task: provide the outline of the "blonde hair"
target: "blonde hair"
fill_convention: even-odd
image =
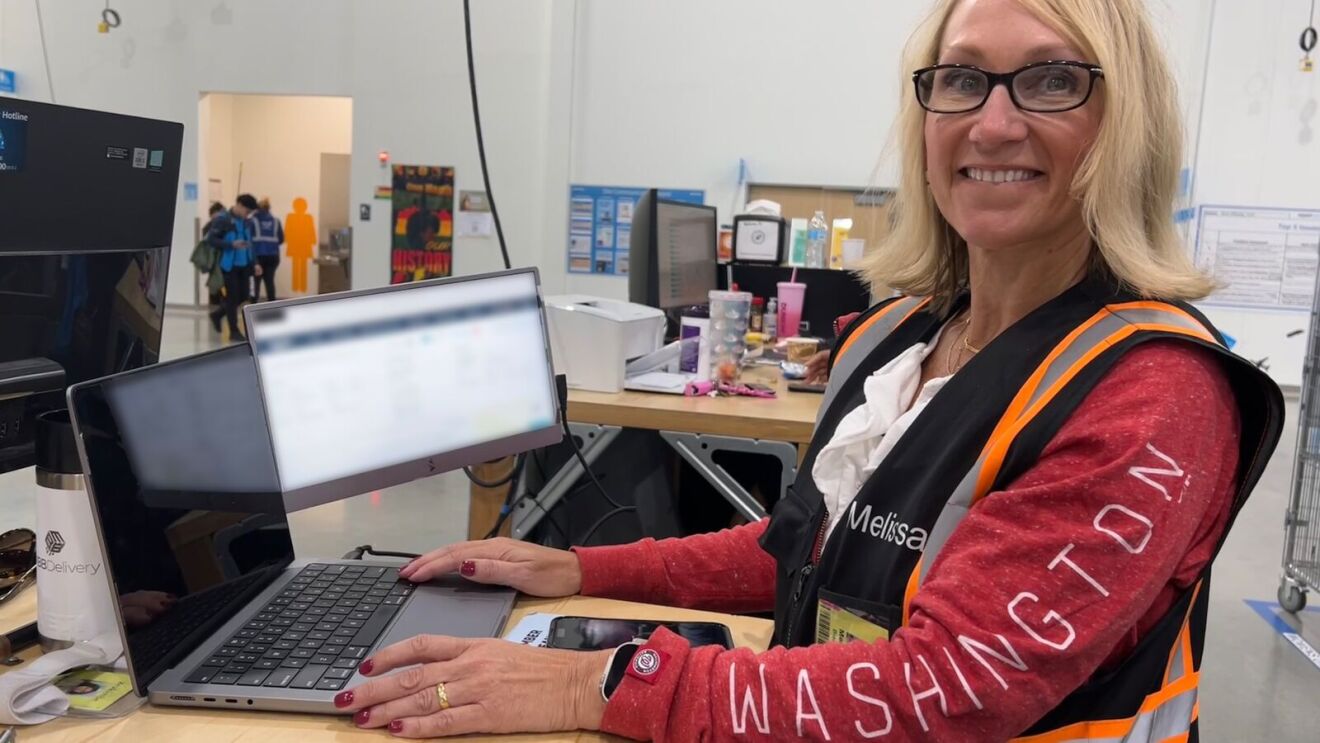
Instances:
[[[1097,249],[1092,270],[1107,271],[1121,286],[1147,299],[1198,300],[1214,290],[1214,282],[1195,267],[1173,223],[1173,209],[1179,187],[1182,145],[1182,126],[1173,77],[1141,0],[1017,0],[1023,6],[1104,70],[1105,108],[1095,142],[1078,169],[1070,190],[1081,202],[1085,224]],[[911,37],[904,52],[902,103],[895,132],[901,160],[898,190],[891,209],[892,230],[866,258],[861,270],[876,289],[891,287],[909,295],[932,296],[936,307],[946,309],[967,281],[967,245],[941,214],[926,184],[924,125],[926,112],[916,102],[909,77],[914,70],[937,63],[945,25],[960,0],[937,0],[936,6]]]

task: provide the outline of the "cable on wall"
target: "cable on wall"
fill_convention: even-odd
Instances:
[[[48,89],[51,103],[55,103],[56,99],[51,69],[47,47],[46,36],[44,30],[44,23],[41,6],[41,0],[34,0],[34,4],[37,18],[42,53],[46,76],[48,84]]]
[[[491,187],[484,145],[484,140],[479,109],[474,60],[471,24],[470,1],[464,0],[463,9],[467,63],[471,101],[478,151],[484,186],[495,226],[504,266],[506,270],[512,267],[495,198]]]

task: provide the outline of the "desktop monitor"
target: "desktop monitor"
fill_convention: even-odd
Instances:
[[[716,288],[718,277],[717,248],[718,235],[716,211],[714,207],[660,199],[652,188],[639,200],[634,212],[630,246],[629,301],[667,310],[708,303],[708,293]]]
[[[173,239],[183,128],[181,124],[0,97],[0,474],[34,464],[33,424],[38,414],[65,406],[65,386],[156,362],[159,357],[170,248]]]
[[[526,269],[468,278],[435,280],[340,294],[253,305],[245,308],[279,478],[287,509],[296,510],[555,443],[561,439],[554,380],[536,270]]]

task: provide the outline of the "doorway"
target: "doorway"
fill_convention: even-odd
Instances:
[[[339,97],[253,95],[214,92],[202,94],[199,103],[198,152],[199,181],[207,186],[196,202],[198,229],[208,221],[208,208],[214,200],[230,208],[239,194],[247,193],[270,202],[271,213],[286,226],[287,243],[279,248],[280,264],[275,273],[275,291],[278,299],[318,293],[323,283],[316,261],[332,242],[333,232],[349,227],[349,170],[352,136],[352,98]],[[206,276],[197,276],[196,304],[207,305]],[[301,216],[299,200],[305,203],[312,229],[307,231],[307,219]],[[348,288],[327,274],[331,290]],[[294,286],[297,276],[305,276],[304,286]]]

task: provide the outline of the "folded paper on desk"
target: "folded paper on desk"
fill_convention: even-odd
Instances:
[[[532,613],[522,619],[517,625],[507,632],[504,638],[509,641],[536,647],[546,647],[549,639],[549,629],[552,621],[560,616],[556,614]]]

